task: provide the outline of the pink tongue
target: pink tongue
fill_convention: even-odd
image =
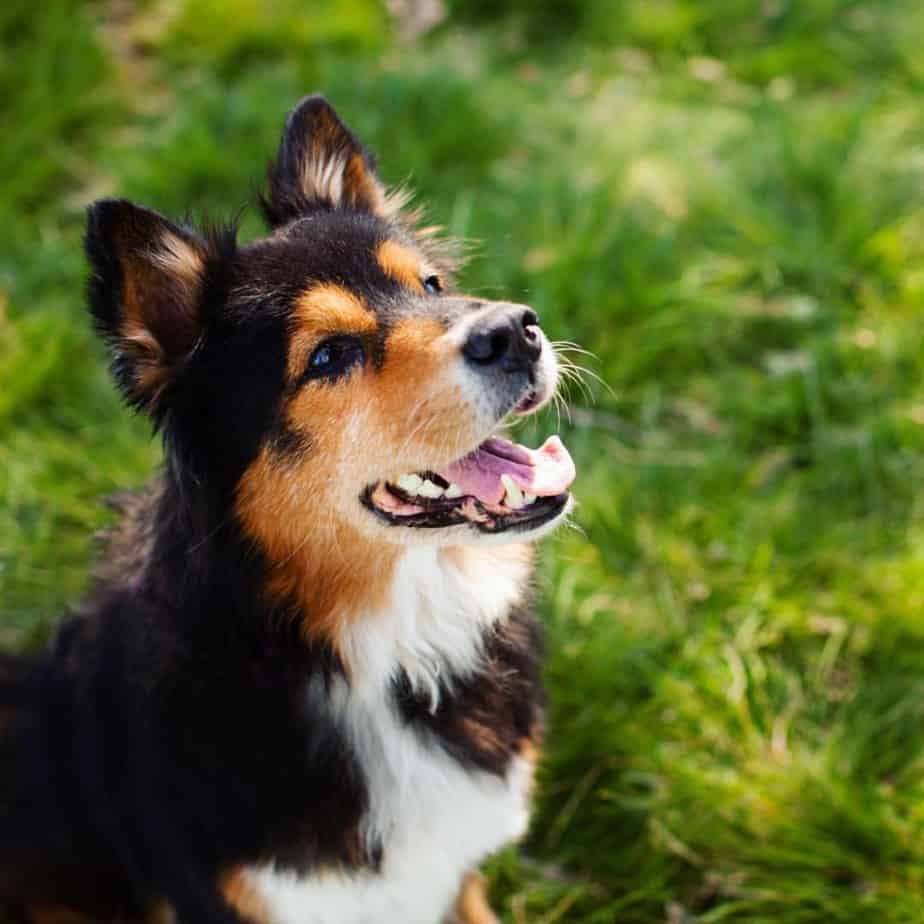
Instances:
[[[555,496],[567,490],[575,478],[575,466],[567,450],[557,436],[552,436],[536,451],[500,438],[490,438],[472,453],[440,473],[443,477],[459,486],[465,494],[474,496],[485,503],[498,504],[503,498],[505,490],[500,477],[506,473],[523,491],[540,496]]]

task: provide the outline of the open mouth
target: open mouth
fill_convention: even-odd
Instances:
[[[469,523],[485,533],[531,530],[555,518],[565,507],[569,498],[569,489],[575,477],[575,467],[569,453],[557,436],[552,436],[539,449],[533,450],[499,437],[491,437],[470,453],[439,472],[427,471],[403,474],[392,481],[381,481],[367,487],[362,496],[363,503],[389,525],[423,528],[438,528]]]

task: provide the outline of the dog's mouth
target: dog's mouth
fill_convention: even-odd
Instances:
[[[485,533],[532,530],[557,517],[568,503],[570,487],[575,477],[575,466],[568,451],[557,436],[550,437],[539,449],[533,450],[496,436],[485,441],[472,452],[438,472],[426,471],[404,474],[392,480],[376,482],[365,489],[361,501],[388,525],[421,528],[439,528],[468,523]]]

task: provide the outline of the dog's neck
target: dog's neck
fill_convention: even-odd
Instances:
[[[336,645],[357,692],[375,697],[400,669],[413,690],[427,697],[435,709],[441,687],[450,686],[454,678],[464,678],[477,670],[486,634],[528,595],[531,548],[522,544],[488,548],[423,546],[404,550],[392,572],[385,599],[376,608],[357,613],[341,625]]]
[[[408,547],[373,540],[348,525],[328,526],[301,540],[293,550],[267,563],[265,590],[271,600],[291,600],[307,640],[330,644],[355,686],[376,695],[400,667],[415,690],[426,693],[435,702],[441,678],[467,675],[476,667],[486,630],[503,618],[528,592],[531,547],[520,544],[490,547],[421,545]]]

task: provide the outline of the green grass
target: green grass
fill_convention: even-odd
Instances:
[[[597,355],[588,364],[609,386],[573,391],[563,433],[578,462],[579,527],[547,542],[542,573],[550,637],[551,726],[535,822],[528,841],[492,864],[493,898],[512,924],[914,922],[924,906],[924,439],[924,6],[910,1],[596,0],[549,5],[451,0],[449,19],[409,45],[376,0],[268,5],[256,0],[149,2],[115,20],[117,5],[13,0],[0,13],[0,171],[0,603],[4,644],[29,644],[82,589],[105,493],[141,482],[160,454],[144,425],[120,408],[82,307],[81,209],[96,195],[117,191],[169,212],[225,215],[252,198],[287,107],[305,92],[322,88],[380,156],[386,180],[410,180],[432,216],[458,235],[481,241],[462,281],[475,292],[530,301],[555,337],[576,341]],[[244,233],[260,229],[251,208]]]

